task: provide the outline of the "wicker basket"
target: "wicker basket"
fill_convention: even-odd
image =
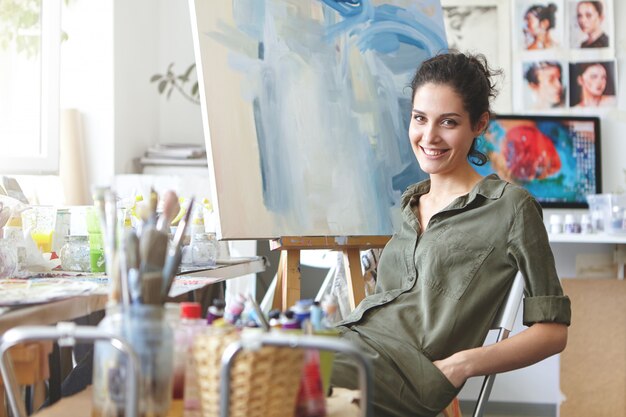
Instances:
[[[295,408],[300,382],[304,351],[300,349],[265,346],[257,350],[243,350],[236,356],[231,372],[231,388],[229,416],[234,417],[289,417],[294,415]],[[219,417],[221,357],[226,347],[240,337],[236,330],[199,335],[194,342],[193,354],[197,367],[197,374],[203,417]]]

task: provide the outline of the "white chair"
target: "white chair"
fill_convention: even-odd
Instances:
[[[524,286],[524,277],[519,271],[491,327],[491,330],[498,330],[498,334],[496,343],[508,338],[514,324],[520,304],[523,298]],[[492,389],[496,374],[485,376],[482,384],[473,415],[473,417],[482,417]]]

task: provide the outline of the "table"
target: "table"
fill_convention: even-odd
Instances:
[[[73,396],[67,397],[35,414],[35,417],[65,417],[69,415],[76,417],[91,417],[91,385],[88,388]],[[340,388],[334,388],[332,396],[327,398],[327,417],[356,417],[360,415],[360,408],[352,402],[359,397],[358,393],[348,390]],[[166,417],[181,417],[180,414],[171,410]]]
[[[103,275],[86,274],[82,276],[64,277],[69,280],[86,280],[96,284],[93,291],[80,295],[33,304],[32,302],[26,304],[28,296],[25,300],[25,305],[13,304],[8,308],[2,308],[0,312],[0,335],[12,327],[23,325],[49,325],[62,321],[66,321],[89,315],[94,312],[104,310],[108,300],[108,279]],[[242,257],[218,261],[217,266],[210,268],[184,268],[176,278],[169,294],[171,298],[202,288],[206,286],[240,276],[264,271],[267,265],[267,260],[262,257]],[[35,278],[45,283],[46,278]],[[3,400],[4,394],[0,388],[0,395]],[[0,408],[3,408],[3,401],[0,401]],[[0,416],[4,415],[2,409],[0,409]]]
[[[84,279],[100,280],[102,284],[101,289],[88,294],[32,305],[21,306],[17,305],[0,314],[0,334],[13,327],[20,325],[32,325],[53,324],[61,321],[74,319],[104,309],[107,303],[106,277],[102,275],[91,277],[87,275]],[[176,278],[170,292],[169,296],[173,298],[188,292],[216,283],[247,274],[262,272],[266,267],[266,259],[262,257],[247,257],[243,258],[233,258],[219,262],[215,267],[209,269],[205,268],[184,268]],[[84,277],[76,277],[80,279]]]

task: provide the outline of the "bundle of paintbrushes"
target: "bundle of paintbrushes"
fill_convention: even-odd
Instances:
[[[169,190],[163,195],[161,216],[157,215],[158,195],[152,190],[149,199],[139,210],[141,220],[135,230],[130,229],[118,234],[117,210],[115,194],[109,189],[96,189],[94,193],[94,204],[99,211],[104,234],[106,266],[111,285],[110,302],[115,303],[121,302],[125,305],[136,304],[160,304],[164,303],[172,285],[181,260],[181,247],[193,207],[193,197],[189,202],[186,212],[178,224],[172,241],[170,243],[168,236],[172,219],[179,213],[180,207],[177,195]]]

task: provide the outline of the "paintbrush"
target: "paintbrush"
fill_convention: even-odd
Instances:
[[[178,225],[163,268],[163,279],[162,294],[163,300],[165,300],[170,290],[181,260],[181,248],[186,229],[189,223],[190,215],[193,210],[194,198],[192,197],[189,202],[185,215]]]
[[[124,251],[127,271],[126,276],[128,289],[131,303],[135,304],[142,302],[142,293],[141,282],[140,265],[139,244],[139,240],[136,234],[132,230],[128,230],[124,238],[125,246]]]
[[[180,205],[178,201],[178,197],[175,192],[169,190],[164,193],[163,200],[163,208],[162,213],[157,222],[157,229],[167,234],[168,233],[171,222],[179,211],[180,209]]]

